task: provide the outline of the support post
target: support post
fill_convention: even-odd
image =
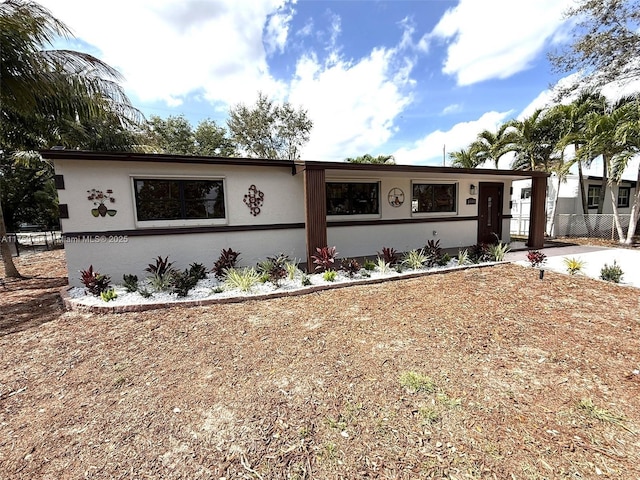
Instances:
[[[305,215],[306,248],[307,252],[307,271],[312,272],[314,267],[311,256],[315,254],[317,247],[321,248],[327,246],[326,196],[325,171],[322,166],[312,166],[311,168],[307,165],[304,171]]]
[[[532,178],[532,186],[529,231],[527,246],[532,249],[538,249],[544,247],[544,236],[546,220],[546,202],[547,176],[536,176]]]

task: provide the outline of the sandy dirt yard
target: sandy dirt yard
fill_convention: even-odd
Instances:
[[[158,478],[175,479],[545,479],[640,478],[640,290],[549,272],[540,281],[536,270],[515,265],[501,265],[282,298],[194,308],[176,307],[139,313],[101,314],[62,311],[58,291],[67,283],[63,249],[19,258],[18,268],[31,278],[0,285],[0,479]]]

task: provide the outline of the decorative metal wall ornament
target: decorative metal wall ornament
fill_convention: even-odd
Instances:
[[[88,200],[93,202],[94,208],[90,211],[95,218],[99,216],[104,217],[108,215],[112,217],[116,215],[117,210],[108,208],[105,204],[105,202],[111,203],[115,203],[115,199],[112,195],[114,190],[108,189],[104,192],[100,190],[93,189],[87,190],[88,196]]]
[[[399,207],[403,204],[405,200],[405,196],[403,191],[399,188],[392,188],[388,194],[388,200],[389,204],[393,207]]]
[[[261,211],[260,207],[263,205],[264,197],[264,193],[258,190],[255,185],[251,185],[248,190],[248,194],[244,194],[244,202],[250,210],[253,216],[257,216]]]

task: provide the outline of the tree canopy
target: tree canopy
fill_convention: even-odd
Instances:
[[[3,174],[2,199],[9,208],[9,223],[13,226],[20,217],[28,214],[25,204],[37,204],[48,199],[50,208],[52,199],[51,166],[43,162],[34,162],[32,154],[27,162],[16,161],[16,152],[36,150],[61,145],[73,148],[126,149],[132,146],[133,137],[131,129],[143,121],[143,116],[130,102],[119,83],[122,79],[119,73],[107,64],[88,54],[69,50],[57,50],[52,48],[57,38],[72,38],[69,29],[46,9],[31,0],[6,0],[0,4],[0,153]],[[7,242],[0,242],[0,247],[7,277],[18,277],[19,273],[13,264]],[[0,239],[6,235],[5,216],[0,206]]]
[[[227,123],[231,138],[242,155],[260,158],[297,160],[301,155],[301,149],[309,140],[313,123],[308,117],[306,110],[295,109],[288,101],[281,105],[276,104],[260,91],[256,103],[253,107],[242,104],[238,104],[230,108]]]
[[[356,163],[379,164],[395,164],[395,159],[393,155],[379,155],[375,157],[369,154],[366,154],[361,156],[355,157],[350,157],[345,159],[346,162],[351,163]]]
[[[235,148],[224,127],[220,127],[212,120],[202,120],[194,130],[191,124],[184,116],[169,116],[166,120],[152,115],[141,133],[140,138],[145,150],[157,153],[183,155],[216,156],[230,157],[235,155]]]
[[[638,78],[640,72],[640,0],[577,0],[575,5],[566,12],[567,18],[574,22],[572,43],[566,49],[550,54],[550,61],[561,72],[581,71],[585,75],[582,82],[597,87],[616,80],[628,80]]]

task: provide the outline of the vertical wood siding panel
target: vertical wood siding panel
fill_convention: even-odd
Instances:
[[[325,175],[325,169],[305,169],[304,174],[305,208],[306,240],[307,254],[307,271],[313,271],[313,265],[311,257],[315,252],[317,247],[322,247],[327,246],[326,198]]]

